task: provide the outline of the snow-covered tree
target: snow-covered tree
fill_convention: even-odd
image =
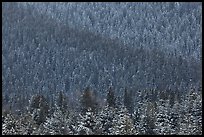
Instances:
[[[138,132],[135,127],[132,119],[131,118],[129,113],[127,109],[125,108],[127,107],[121,106],[119,110],[117,112],[116,110],[116,115],[113,120],[113,126],[111,130],[111,134],[114,135],[134,135],[138,134]]]
[[[57,106],[61,109],[62,112],[67,111],[68,107],[68,97],[67,99],[65,95],[61,90],[58,94],[58,97],[56,101]]]
[[[35,95],[33,95],[29,103],[30,103],[29,106],[30,113],[32,114],[32,117],[35,122],[39,125],[45,121],[48,114],[49,107],[47,102],[44,96],[37,94]]]
[[[133,115],[133,117],[135,120],[135,126],[138,131],[138,134],[143,135],[147,135],[152,134],[150,135],[154,134],[153,130],[155,125],[154,126],[155,119],[154,115],[155,111],[153,106],[151,105],[153,104],[148,101],[149,100],[144,100],[144,102],[140,102],[140,103],[135,111]]]
[[[89,87],[87,87],[84,92],[83,92],[81,96],[81,101],[80,99],[81,103],[81,109],[82,113],[87,113],[85,112],[89,110],[93,111],[96,111],[98,106],[97,107],[97,102],[95,97],[94,96],[93,92],[91,91]]]
[[[19,127],[17,125],[17,121],[14,116],[10,113],[8,114],[4,117],[4,122],[2,124],[2,135],[18,135],[19,133],[19,128],[18,130]]]
[[[194,129],[193,136],[194,134],[197,135],[202,135],[202,92],[198,93],[197,92],[196,98],[193,105],[193,109],[194,117],[193,122],[195,123],[195,127]]]
[[[71,99],[73,104],[73,108],[77,110],[80,106],[84,116],[90,107],[93,112],[97,112],[98,108],[98,101],[92,91],[87,90],[81,94],[81,89],[88,85],[104,97],[104,89],[107,89],[110,83],[114,84],[115,94],[122,95],[125,87],[130,87],[131,91],[141,90],[145,88],[157,88],[162,90],[169,86],[172,89],[180,89],[174,91],[185,94],[190,85],[201,85],[202,77],[202,58],[201,54],[202,44],[202,3],[181,3],[177,2],[163,3],[91,3],[34,3],[4,2],[2,5],[2,93],[3,99],[2,106],[12,111],[19,110],[17,114],[22,114],[30,96],[34,95],[29,105],[34,124],[29,125],[29,129],[28,134],[33,134],[45,122],[47,117],[53,114],[54,98],[56,95],[56,91],[70,91],[67,95],[79,89],[79,94]],[[202,102],[197,99],[190,99],[190,97],[183,100],[181,110],[179,129],[179,134],[202,134]],[[155,133],[160,134],[176,134],[177,113],[170,110],[168,114],[160,107],[161,103],[157,105],[159,110],[154,112],[157,114],[156,121]],[[144,104],[143,109],[136,112],[137,117],[133,119],[135,124],[140,130],[142,134],[153,134],[152,129],[154,121],[149,114],[149,110],[146,106],[145,100],[142,99]],[[133,104],[131,96],[125,96],[124,104],[128,110],[133,110],[133,106],[136,107],[137,100]],[[63,103],[64,98],[60,94],[58,104],[62,107],[62,111],[66,110],[66,102]],[[21,118],[17,118],[17,130],[19,124],[24,128],[19,132],[25,132],[24,127],[28,127],[21,122]],[[115,98],[110,97],[109,106],[114,106],[115,102]],[[116,105],[123,102],[121,96],[117,100]],[[80,101],[76,99],[79,95],[83,95]],[[50,100],[50,110],[46,100]],[[174,129],[167,131],[168,126]],[[165,117],[164,123],[159,121]],[[164,92],[165,98],[169,92]],[[143,98],[147,98],[152,95],[148,95]],[[77,105],[81,102],[81,106]]]
[[[79,114],[80,117],[79,118],[77,122],[77,134],[80,135],[92,135],[97,134],[98,129],[100,129],[97,127],[101,125],[97,125],[96,116],[91,109],[90,107],[85,114]]]
[[[201,135],[202,133],[202,99],[201,95],[197,93],[194,91],[189,91],[188,93],[183,100],[182,105],[183,103],[182,110],[183,108],[182,115],[182,120],[180,122],[180,130],[179,134],[184,135]]]
[[[132,115],[134,108],[133,101],[132,92],[127,90],[127,88],[125,88],[124,94],[124,98],[123,103],[124,101],[124,106],[126,107],[130,114],[131,113]]]
[[[32,116],[28,111],[28,113],[21,115],[19,119],[17,121],[17,125],[19,128],[19,134],[22,135],[31,135],[37,131],[39,126],[38,126],[34,120],[33,121]]]
[[[169,115],[170,133],[172,135],[178,135],[179,131],[179,126],[181,118],[181,106],[179,102],[177,101],[179,100],[175,100],[173,105],[171,109],[170,110]]]
[[[116,100],[115,95],[113,89],[113,87],[110,87],[108,91],[107,98],[107,105],[111,107],[116,107]]]
[[[155,127],[154,132],[159,135],[168,135],[172,132],[169,130],[171,130],[169,118],[169,111],[170,107],[169,100],[165,100],[161,99],[157,102],[157,107]]]
[[[38,132],[36,134],[53,135],[68,135],[72,134],[71,130],[69,129],[70,123],[70,119],[68,114],[62,112],[61,109],[62,108],[57,107],[53,114],[54,115],[49,118],[48,117],[44,123],[40,125]]]
[[[100,125],[100,130],[102,131],[100,131],[102,135],[108,135],[112,134],[111,129],[112,131],[113,125],[113,121],[115,117],[116,114],[115,113],[116,109],[112,107],[111,107],[108,105],[107,105],[103,107],[101,111],[97,114],[97,125]]]

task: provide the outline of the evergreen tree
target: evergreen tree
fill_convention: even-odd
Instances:
[[[113,128],[111,130],[111,134],[114,135],[134,135],[138,134],[137,130],[136,130],[132,119],[131,118],[129,113],[127,109],[123,106],[121,106],[119,110],[118,109],[117,114],[113,121]]]
[[[57,107],[52,117],[51,118],[47,118],[45,122],[39,127],[38,133],[35,134],[53,135],[68,135],[73,134],[69,128],[70,120],[69,115],[65,113],[63,113],[59,107]]]
[[[113,125],[113,121],[115,117],[115,111],[116,109],[112,107],[110,107],[107,105],[105,106],[104,106],[102,110],[97,114],[97,121],[101,126],[100,125],[101,130],[101,134],[104,135],[108,135],[112,134],[111,129],[112,131]]]
[[[20,128],[19,133],[21,135],[31,135],[37,131],[38,130],[38,126],[32,118],[32,116],[29,112],[23,115],[21,115],[21,117],[17,120],[17,124]]]
[[[136,107],[134,109],[134,113],[131,115],[133,115],[132,119],[133,117],[134,124],[137,129],[137,130],[141,127],[139,126],[140,124],[140,115],[141,117],[143,113],[142,112],[143,108],[142,91],[138,91],[137,93],[138,93],[137,97],[137,101],[135,102],[138,102],[134,104],[136,104]]]
[[[67,99],[63,93],[61,92],[63,91],[60,91],[57,99],[57,104],[59,108],[60,108],[63,113],[65,113],[66,112],[68,108],[68,104]]]
[[[202,96],[198,93],[194,91],[194,94],[192,96],[194,97],[191,97],[192,106],[191,107],[191,115],[190,119],[191,123],[189,126],[191,133],[189,134],[194,135],[201,135],[202,133]]]
[[[126,89],[125,88],[124,97],[124,106],[126,107],[130,114],[132,114],[134,110],[133,103],[133,101],[132,92],[131,92]]]
[[[179,134],[190,135],[201,135],[202,133],[202,106],[202,99],[201,95],[192,90],[193,91],[189,91],[186,95],[182,103],[183,103],[183,110],[182,121],[180,121],[180,130]]]
[[[95,112],[97,111],[97,106],[98,108],[96,98],[94,97],[92,92],[91,91],[89,87],[87,87],[83,93],[81,99],[81,108],[82,106],[81,110],[83,114],[87,112],[88,110],[88,109]]]
[[[173,135],[178,135],[179,131],[179,122],[181,119],[181,110],[180,112],[181,107],[177,99],[175,99],[174,103],[170,111],[169,115],[170,129],[170,134]]]
[[[11,113],[10,113],[6,115],[4,119],[4,123],[2,123],[2,135],[18,135],[19,133],[19,131],[17,125],[17,121]]]
[[[157,104],[157,112],[155,126],[154,132],[159,135],[169,135],[171,133],[169,117],[169,111],[170,107],[169,100],[166,100],[160,99]]]
[[[189,99],[188,95],[184,96],[183,96],[181,100],[181,107],[182,105],[181,112],[181,119],[179,121],[180,125],[179,123],[179,135],[189,135],[190,133],[188,126],[189,124],[189,115],[190,117],[189,108],[189,103],[190,99]]]
[[[108,91],[107,98],[107,105],[110,107],[115,107],[116,105],[116,100],[113,89],[111,86]]]
[[[141,114],[142,116],[141,111],[141,105],[138,105],[136,109],[135,107],[134,113],[132,115],[133,120],[135,128],[139,131],[140,127],[141,120],[140,119]]]
[[[199,93],[196,95],[196,99],[193,105],[194,118],[194,122],[196,126],[194,133],[196,135],[202,135],[202,93],[203,92]]]
[[[31,115],[32,113],[33,120],[35,120],[38,125],[39,125],[45,121],[48,114],[49,107],[47,102],[45,98],[43,97],[45,96],[40,95],[36,94],[38,95],[33,95],[30,101],[29,108]]]
[[[90,107],[85,113],[85,114],[80,115],[80,117],[78,121],[77,122],[77,134],[80,135],[94,135],[97,131],[97,125],[96,116],[91,109]]]
[[[150,109],[153,107],[150,108],[151,104],[148,100],[144,100],[144,102],[143,102],[138,106],[138,110],[133,113],[136,113],[132,116],[138,115],[137,118],[137,120],[135,122],[135,126],[137,130],[138,130],[140,135],[150,135],[155,134],[153,130],[155,125],[154,124],[154,118],[153,114],[152,114],[154,109]]]

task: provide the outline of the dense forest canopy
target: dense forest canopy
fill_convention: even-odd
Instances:
[[[76,109],[80,109],[78,99],[88,86],[92,92],[90,95],[97,96],[97,103],[94,101],[96,97],[91,99],[96,106],[103,104],[110,86],[113,88],[117,97],[108,101],[113,100],[120,104],[121,104],[124,91],[131,91],[132,100],[133,104],[138,105],[140,91],[149,92],[147,96],[153,100],[157,100],[157,96],[154,92],[159,92],[167,94],[173,94],[177,96],[182,96],[192,89],[196,92],[201,91],[202,75],[201,61],[202,35],[202,7],[201,3],[171,2],[165,3],[161,2],[139,3],[120,2],[106,3],[96,3],[92,2],[80,3],[71,2],[67,3],[59,2],[56,3],[52,2],[41,3],[29,2],[4,2],[2,5],[2,91],[3,96],[2,103],[4,108],[16,111],[20,109],[23,112],[29,104],[29,100],[35,94],[43,95],[47,100],[48,106],[54,106],[58,93],[63,92],[68,99],[70,104],[75,104]],[[132,114],[135,108],[128,107]],[[114,94],[110,91],[110,95]],[[125,92],[126,95],[130,94]]]

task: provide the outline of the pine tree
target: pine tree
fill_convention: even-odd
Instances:
[[[20,117],[17,121],[17,125],[19,128],[19,134],[22,135],[31,135],[38,129],[38,125],[34,122],[36,121],[33,121],[32,116],[29,112],[25,114],[20,116]]]
[[[126,89],[125,88],[124,97],[124,105],[127,109],[129,112],[130,113],[132,114],[134,110],[133,103],[132,92],[131,92]]]
[[[138,132],[135,128],[133,121],[131,118],[129,113],[127,109],[123,106],[121,106],[119,110],[118,109],[117,114],[113,121],[113,128],[111,130],[111,134],[114,135],[134,135],[138,134]]]
[[[155,125],[154,124],[152,113],[149,106],[150,102],[147,100],[145,100],[145,101],[141,103],[138,107],[137,111],[133,112],[135,113],[133,116],[137,115],[136,119],[138,119],[135,121],[135,125],[136,129],[140,132],[137,134],[144,135],[150,135],[154,134],[153,129]]]
[[[189,111],[189,100],[190,102],[188,95],[186,95],[186,96],[182,98],[181,104],[182,106],[181,115],[181,119],[179,121],[180,125],[179,123],[179,135],[189,135],[190,133],[188,126],[189,124],[189,114],[190,116]]]
[[[32,114],[33,120],[35,120],[38,125],[39,125],[45,121],[48,114],[49,107],[47,102],[45,98],[43,97],[45,96],[40,95],[36,94],[38,95],[33,95],[29,103],[30,103],[29,106],[30,113]]]
[[[110,107],[115,107],[116,105],[116,100],[113,89],[111,86],[108,91],[107,98],[107,105]]]
[[[68,115],[68,114],[62,112],[60,108],[58,106],[52,116],[52,117],[46,119],[46,121],[42,124],[41,125],[39,128],[38,132],[36,134],[53,135],[68,135],[73,134],[69,128],[70,120],[69,116]]]
[[[188,130],[190,135],[198,135],[202,134],[202,123],[201,125],[202,121],[202,97],[197,93],[194,92],[196,91],[191,91],[189,96],[189,101],[190,99],[189,103],[187,115]]]
[[[202,106],[202,99],[201,95],[196,93],[196,92],[192,90],[193,91],[189,91],[186,95],[184,99],[183,97],[182,106],[183,109],[182,114],[182,120],[180,122],[180,130],[179,134],[184,135],[198,135],[202,134]]]
[[[11,113],[10,113],[6,115],[4,119],[4,123],[2,125],[2,135],[18,135],[19,133],[19,131],[17,125],[17,121]]]
[[[80,135],[94,135],[97,129],[96,126],[97,128],[96,123],[97,123],[96,120],[96,116],[91,109],[90,107],[86,112],[84,112],[86,113],[81,115],[80,113],[80,117],[78,121],[77,122],[77,134]]]
[[[178,135],[179,131],[179,122],[181,119],[181,110],[180,112],[181,107],[178,101],[179,100],[175,100],[173,106],[170,111],[169,117],[170,127],[170,134],[173,135]]]
[[[202,98],[201,94],[197,93],[194,94],[195,98],[196,99],[192,99],[192,119],[191,132],[192,130],[191,134],[196,135],[201,135],[202,133]]]
[[[60,91],[58,97],[57,102],[56,102],[58,106],[61,110],[63,113],[67,111],[68,107],[68,104],[67,99],[63,93],[61,92],[63,91]]]
[[[194,123],[196,124],[195,135],[202,135],[202,92],[200,93],[198,93],[196,97],[196,99],[193,106],[193,110],[195,118],[194,119]]]
[[[101,124],[100,125],[99,128],[102,130],[100,131],[102,135],[108,135],[112,134],[111,131],[113,127],[113,122],[115,115],[115,111],[116,109],[112,107],[110,107],[107,105],[105,106],[104,106],[102,110],[97,114],[97,125]]]
[[[171,133],[170,128],[169,114],[170,104],[169,105],[169,100],[165,100],[161,99],[158,101],[157,108],[158,106],[157,111],[155,126],[154,132],[157,134],[162,135],[169,135]]]
[[[145,104],[141,101],[144,101],[142,99],[142,95],[141,97],[142,93],[141,91],[138,91],[138,95],[137,98],[138,96],[136,106],[134,109],[134,113],[132,114],[133,118],[132,116],[134,123],[134,124],[137,130],[140,131],[138,130],[142,128],[140,127],[141,125],[141,119],[140,121],[141,116],[145,113],[143,113],[143,107],[144,109],[143,104]]]
[[[97,106],[98,108],[96,98],[94,97],[89,87],[87,87],[82,95],[81,100],[81,108],[82,106],[81,110],[83,114],[87,112],[88,110],[88,109],[95,112],[97,111]]]

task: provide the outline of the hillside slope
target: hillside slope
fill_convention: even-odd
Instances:
[[[3,42],[2,56],[3,60],[2,64],[3,92],[22,92],[31,93],[35,92],[54,93],[60,90],[73,92],[77,90],[80,90],[87,86],[91,86],[95,90],[101,93],[107,89],[109,85],[113,85],[119,94],[126,86],[133,90],[156,88],[159,89],[168,89],[181,91],[190,86],[196,86],[201,83],[201,62],[192,57],[186,58],[176,53],[167,53],[157,48],[148,49],[138,45],[139,46],[134,47],[123,44],[120,39],[116,39],[108,38],[92,32],[85,28],[73,28],[63,22],[37,11],[34,5],[23,6],[20,4],[12,3],[14,4],[3,3]]]

